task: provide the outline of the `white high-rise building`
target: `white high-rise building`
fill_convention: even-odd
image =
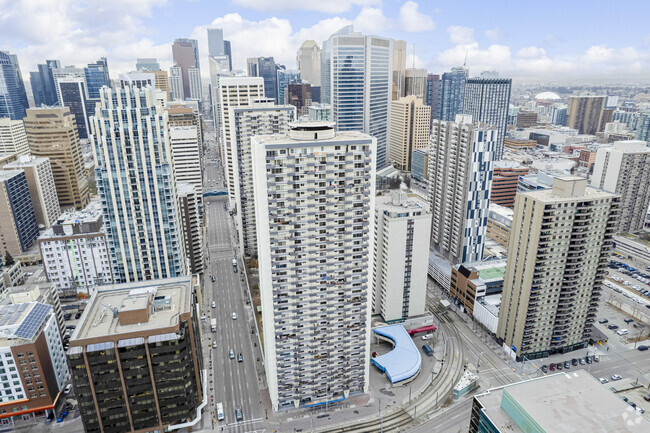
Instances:
[[[338,131],[360,131],[377,138],[377,169],[384,168],[388,162],[387,150],[389,139],[390,105],[392,98],[392,73],[393,39],[363,35],[345,27],[346,32],[333,34],[328,41],[328,51],[321,54],[329,56],[330,68],[331,101],[333,116]]]
[[[297,68],[299,69],[302,80],[311,84],[311,85],[320,87],[321,83],[321,49],[317,43],[313,40],[306,40],[297,51]]]
[[[199,194],[203,194],[201,155],[201,144],[199,140],[197,127],[193,125],[188,126],[169,126],[169,140],[171,147],[171,152],[175,182],[188,182],[195,185]]]
[[[370,302],[370,275],[373,267],[372,244],[374,233],[375,159],[376,139],[358,132],[335,132],[333,122],[295,123],[288,135],[256,136],[251,141],[255,203],[257,221],[259,270],[268,386],[274,410],[334,401],[367,391],[369,384]]]
[[[181,67],[177,66],[172,66],[169,70],[169,83],[170,91],[172,95],[172,100],[185,100],[184,94],[182,76],[182,71]]]
[[[59,106],[64,106],[62,97],[60,87],[58,83],[61,78],[79,78],[83,83],[83,87],[86,88],[86,79],[85,72],[83,68],[78,68],[74,66],[68,66],[60,68],[53,68],[52,73],[54,81],[54,85],[57,95],[58,102]],[[85,96],[87,97],[87,93]]]
[[[200,68],[189,68],[188,73],[190,89],[190,99],[197,99],[202,100],[202,86],[200,72]]]
[[[620,206],[622,211],[620,219],[619,232],[629,233],[638,232],[643,230],[650,199],[650,149],[646,145],[645,141],[631,140],[627,141],[617,141],[610,147],[602,147],[598,149],[590,186],[620,195]]]
[[[233,122],[234,135],[231,147],[231,152],[236,155],[233,159],[235,167],[235,200],[238,210],[236,218],[239,233],[240,251],[243,251],[245,256],[252,257],[257,256],[257,243],[251,156],[251,138],[258,135],[285,134],[289,132],[289,123],[296,119],[296,111],[294,106],[276,105],[272,99],[252,100],[250,105],[245,107],[231,107],[229,115]]]
[[[390,195],[377,196],[375,210],[375,226],[373,270],[372,280],[373,284],[372,300],[373,304],[373,314],[380,314],[384,321],[389,322],[425,314],[426,301],[427,275],[431,226],[431,215],[427,208],[426,203],[417,198],[411,197],[404,190],[392,190]]]
[[[127,88],[121,89],[103,88],[100,93],[101,101],[97,106],[92,122],[93,137],[92,141],[96,164],[95,172],[98,192],[102,202],[109,248],[116,282],[128,282],[184,276],[186,269],[184,246],[179,220],[178,202],[173,173],[172,155],[168,126],[168,114],[156,99],[156,90],[149,86],[144,89]]]
[[[25,173],[37,223],[45,228],[49,227],[54,223],[61,213],[61,210],[57,194],[52,170],[49,158],[20,155],[16,161],[6,164],[2,169],[7,170],[23,169]]]
[[[221,142],[221,147],[222,160],[225,170],[225,175],[231,204],[235,203],[235,173],[232,149],[233,131],[231,127],[232,121],[230,118],[230,108],[248,106],[251,100],[262,98],[264,97],[264,79],[261,77],[224,77],[219,79],[219,83]]]
[[[220,138],[220,113],[219,80],[223,77],[227,77],[231,76],[229,65],[229,57],[224,55],[225,56],[210,56],[208,59],[209,63],[210,83],[210,98],[212,106],[212,114],[216,133]]]
[[[45,271],[49,281],[55,285],[60,294],[67,296],[75,296],[79,293],[90,295],[94,294],[97,286],[114,283],[110,255],[103,226],[102,208],[99,200],[92,200],[84,210],[72,210],[64,213],[58,221],[50,228],[41,234],[38,241]]]
[[[473,123],[470,115],[456,115],[456,123],[434,119],[432,123],[429,154],[429,188],[428,195],[432,213],[431,246],[454,264],[479,261],[482,259],[486,234],[497,131],[495,126]]]
[[[0,118],[0,153],[5,153],[10,154],[15,153],[18,155],[29,155],[30,151],[27,137],[23,121],[21,120],[13,120],[7,117],[5,118]]]

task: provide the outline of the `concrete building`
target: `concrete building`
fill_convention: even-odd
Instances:
[[[136,71],[157,71],[161,69],[160,65],[156,58],[137,58],[136,63]]]
[[[441,90],[442,85],[440,75],[434,74],[427,74],[427,86],[425,98],[425,105],[431,106],[431,119],[440,119],[441,113]]]
[[[296,107],[297,117],[308,116],[310,107],[312,103],[312,88],[311,84],[304,84],[306,83],[299,84],[289,84],[287,87],[287,93],[286,104]]]
[[[65,213],[57,220],[53,226],[41,234],[38,240],[43,264],[48,280],[54,284],[62,296],[76,296],[80,294],[93,295],[97,286],[114,283],[111,261],[103,225],[102,209],[99,200],[92,200],[84,210],[78,211],[72,210]]]
[[[591,182],[591,186],[620,195],[621,199],[620,205],[621,209],[619,232],[630,233],[643,231],[647,211],[650,204],[650,150],[644,141],[620,141],[614,143],[612,147],[598,148]]]
[[[506,149],[515,150],[519,150],[534,149],[538,146],[538,142],[534,140],[527,139],[523,139],[505,138],[504,141],[504,145]]]
[[[0,153],[0,168],[4,167],[6,164],[17,161],[18,157],[16,153]]]
[[[17,120],[13,120],[8,117],[0,118],[0,152],[5,153],[21,155],[29,155],[30,151],[27,136],[22,118]]]
[[[201,422],[202,409],[207,402],[207,380],[203,365],[197,305],[195,301],[199,283],[196,275],[147,282],[116,285],[101,288],[91,298],[70,340],[67,356],[71,368],[74,387],[85,432],[118,432],[172,431],[183,427],[190,428]]]
[[[489,238],[495,241],[504,248],[507,248],[508,246],[514,213],[512,209],[504,207],[494,203],[490,203],[489,208],[486,235]]]
[[[603,282],[620,210],[618,196],[587,186],[587,179],[566,176],[554,179],[553,188],[517,194],[508,252],[508,257],[497,337],[508,347],[512,347],[518,360],[523,358],[534,359],[587,347],[595,317]]]
[[[293,84],[297,84],[301,83],[300,72],[299,70],[295,70],[279,69],[277,72],[277,104],[284,105],[288,103],[287,97],[288,95],[287,89],[289,85]]]
[[[193,125],[187,126],[169,126],[169,139],[174,177],[176,183],[183,182],[188,182],[196,186],[198,195],[202,195],[203,191],[202,160],[202,144],[199,139],[198,130],[197,126]],[[172,111],[187,110],[191,112],[191,108],[173,108],[167,109],[168,113]]]
[[[203,251],[203,221],[201,216],[202,196],[196,185],[188,182],[178,182],[177,185],[182,232],[185,245],[185,250],[189,264],[189,270],[191,274],[199,274],[203,273],[204,266]]]
[[[606,122],[603,123],[603,116],[607,96],[569,96],[567,112],[567,127],[578,130],[578,134],[594,134],[599,131],[603,130]]]
[[[36,157],[46,157],[50,159],[58,199],[61,207],[74,207],[80,210],[87,205],[90,199],[88,179],[85,172],[82,152],[75,117],[68,107],[56,107],[52,108],[35,108],[27,110],[27,115],[24,121],[31,154]]]
[[[465,86],[468,76],[469,71],[463,67],[455,67],[449,72],[442,73],[440,100],[440,115],[439,120],[448,121],[455,121],[456,115],[463,113]]]
[[[9,170],[22,169],[25,174],[29,191],[31,198],[37,223],[45,228],[50,227],[60,215],[61,211],[49,158],[29,156],[22,155],[14,162],[9,163],[4,166],[2,170]]]
[[[503,160],[494,162],[494,171],[490,198],[491,202],[503,206],[512,208],[514,205],[515,195],[517,191],[518,182],[520,177],[528,175],[529,171],[528,167],[523,166],[516,162],[507,160]]]
[[[196,72],[189,73],[194,69],[199,70],[198,75],[200,80],[200,65],[198,47],[198,41],[194,39],[180,38],[175,40],[172,46],[173,61],[175,66],[179,67],[181,72],[183,93],[184,98],[174,94],[175,99],[195,98],[196,96],[192,91],[196,92],[196,86],[190,83],[196,78]]]
[[[497,260],[493,261],[462,264],[452,267],[451,282],[449,289],[450,296],[456,300],[457,305],[460,305],[469,315],[473,315],[475,302],[480,298],[491,295],[500,294],[503,288],[503,281],[506,268],[506,260]]]
[[[475,262],[482,260],[487,222],[487,217],[492,180],[494,153],[496,148],[497,132],[495,127],[472,122],[471,116],[458,115],[456,122],[434,120],[432,125],[429,154],[429,186],[428,193],[433,219],[431,235],[432,248],[453,263]]]
[[[532,127],[537,125],[538,121],[538,113],[535,111],[530,111],[520,110],[517,115],[516,126],[518,128],[527,128]]]
[[[18,304],[36,302],[48,305],[52,307],[56,322],[61,335],[65,335],[66,327],[64,316],[62,310],[59,296],[54,284],[47,282],[34,282],[28,281],[23,284],[7,287],[6,292],[1,295],[0,302],[3,305]],[[33,274],[36,275],[40,270]],[[34,277],[29,277],[30,280]]]
[[[53,414],[55,405],[70,375],[54,310],[52,306],[37,302],[4,305],[0,306],[0,332],[2,336],[0,340],[0,368],[5,372],[0,399],[1,411],[2,415],[13,413],[22,419]]]
[[[391,90],[391,66],[393,62],[393,40],[374,36],[367,36],[353,31],[349,34],[335,34],[330,36],[329,43],[331,47],[331,101],[333,116],[338,131],[360,131],[377,138],[377,171],[388,165],[388,152]]]
[[[0,252],[4,258],[7,252],[13,256],[17,256],[26,251],[33,245],[38,235],[38,227],[25,173],[21,168],[17,170],[0,170],[0,239],[2,243]]]
[[[497,129],[497,140],[494,157],[494,161],[502,159],[504,151],[504,141],[507,128],[507,122],[512,80],[503,78],[471,78],[466,80],[463,103],[463,113],[471,115],[474,120],[490,125],[494,125]]]
[[[405,76],[404,80],[405,84],[404,89],[404,96],[415,96],[423,101],[426,99],[427,83],[427,77],[428,75],[426,69],[409,68],[405,70]]]
[[[222,164],[224,165],[226,181],[231,202],[234,203],[236,186],[235,181],[234,159],[236,156],[232,153],[233,131],[231,129],[232,121],[230,118],[230,108],[241,107],[245,107],[250,104],[250,100],[263,98],[265,93],[264,80],[262,77],[224,77],[219,80],[219,86],[221,141],[222,149],[221,148]]]
[[[256,215],[254,203],[254,192],[253,171],[251,156],[253,143],[252,138],[256,136],[288,133],[290,123],[296,121],[296,111],[294,107],[289,105],[275,105],[272,100],[264,98],[250,101],[249,105],[244,107],[231,107],[229,117],[232,121],[233,137],[231,151],[234,157],[235,185],[235,202],[238,210],[236,218],[240,249],[246,257],[254,257],[258,256],[256,221]]]
[[[102,89],[101,100],[92,119],[93,139],[92,143],[97,165],[95,171],[98,193],[101,199],[108,244],[115,282],[128,282],[175,277],[186,273],[184,245],[179,219],[180,215],[174,178],[171,146],[168,133],[168,113],[157,103],[154,88],[136,89],[128,87],[123,89]],[[147,125],[146,130],[139,125]],[[123,131],[119,136],[115,131]]]
[[[391,97],[393,101],[407,95],[405,95],[405,81],[406,65],[407,43],[403,40],[397,40],[393,42],[392,71],[392,84]]]
[[[519,178],[517,189],[518,192],[523,192],[534,191],[542,189],[552,188],[553,180],[554,178],[566,175],[566,172],[546,172],[540,171],[536,174],[530,174]]]
[[[595,431],[627,433],[641,433],[650,430],[650,421],[638,412],[586,371],[582,369],[569,373],[557,373],[488,390],[484,393],[474,396],[469,429],[469,433],[520,433],[536,431],[542,432]]]
[[[428,173],[429,159],[429,153],[428,149],[414,149],[412,153],[411,164],[411,177],[416,180],[422,182],[428,181],[429,177]]]
[[[375,155],[376,139],[357,132],[335,132],[333,123],[295,123],[288,135],[257,136],[252,145],[253,176],[257,227],[260,286],[265,343],[266,373],[272,406],[276,410],[336,401],[367,391],[369,384],[370,302],[370,273],[373,268],[371,243],[374,238]]]
[[[321,47],[313,40],[306,40],[300,47],[297,52],[296,63],[303,81],[315,86],[321,87]]]
[[[190,90],[189,97],[190,99],[201,100],[203,99],[202,90],[202,85],[200,72],[200,68],[188,68],[188,77],[190,85]]]
[[[424,105],[422,99],[412,95],[395,100],[391,102],[390,126],[389,161],[397,168],[404,171],[411,171],[411,162],[413,149],[427,149],[431,124],[430,123],[430,116],[431,107]]]
[[[312,105],[308,107],[308,119],[310,122],[327,121],[327,122],[332,121],[332,110],[331,105],[328,104],[312,103]]]
[[[182,71],[181,67],[174,65],[169,70],[169,85],[171,96],[171,100],[184,100],[185,96],[183,84],[183,78]]]
[[[408,318],[425,314],[426,299],[428,255],[431,226],[431,215],[425,202],[413,197],[409,197],[405,190],[391,190],[389,195],[376,197],[374,251],[372,279],[372,314],[379,314],[384,322],[402,321]]]

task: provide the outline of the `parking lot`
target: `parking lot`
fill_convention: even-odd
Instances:
[[[608,278],[611,283],[615,284],[617,288],[622,290],[620,293],[637,303],[643,305],[650,305],[650,270],[642,268],[640,265],[633,265],[627,260],[612,256],[608,270]]]

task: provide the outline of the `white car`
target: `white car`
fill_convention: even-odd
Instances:
[[[617,333],[620,337],[621,336],[628,334],[628,330],[626,329],[621,329],[617,331]]]
[[[211,305],[213,309],[214,308],[216,307],[216,301],[213,301]]]
[[[232,319],[235,320],[237,319],[237,315],[234,311],[232,314]]]
[[[216,348],[217,346],[217,345],[216,341],[213,341],[212,344],[212,348]]]
[[[624,281],[623,284],[628,287],[632,285],[632,283],[628,281]]]
[[[427,335],[422,336],[422,340],[427,340],[432,338],[433,336],[433,334],[425,334]]]
[[[597,380],[599,380],[601,384],[609,383],[607,382],[609,381],[605,378],[600,378]]]
[[[64,389],[64,395],[66,395],[70,394],[71,390],[72,390],[73,386],[72,384],[68,384]]]
[[[611,377],[612,382],[613,381],[616,381],[622,379],[622,377],[621,376],[617,374],[613,374]]]

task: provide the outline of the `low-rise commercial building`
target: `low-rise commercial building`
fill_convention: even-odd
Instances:
[[[53,307],[39,302],[29,302],[16,304],[0,305],[0,370],[4,376],[0,386],[0,420],[15,417],[27,418],[51,414],[55,404],[69,377],[69,370],[66,361],[61,336]]]
[[[205,375],[203,371],[198,311],[194,296],[198,288],[198,279],[195,275],[102,287],[92,296],[70,340],[68,358],[72,371],[75,393],[86,432],[130,432],[171,431],[181,427],[190,428],[200,422],[202,415],[201,410],[207,402]]]
[[[504,160],[494,162],[494,170],[492,183],[492,187],[490,195],[490,204],[494,203],[501,206],[512,208],[514,205],[514,201],[518,183],[520,177],[528,175],[529,171],[528,167],[523,166],[514,161]]]
[[[42,233],[39,239],[39,246],[44,267],[49,281],[54,283],[62,296],[88,296],[94,293],[96,286],[113,283],[113,273],[103,225],[103,218],[101,206],[99,200],[92,200],[84,210],[79,211],[71,210],[61,216],[52,227]]]
[[[488,216],[487,229],[486,233],[487,237],[495,241],[500,245],[506,248],[509,240],[511,227],[512,227],[512,221],[514,213],[513,210],[496,204],[490,204],[488,212]]]
[[[450,285],[450,295],[456,299],[456,303],[460,305],[472,316],[476,299],[484,296],[498,294],[503,290],[503,282],[506,266],[505,260],[498,260],[485,262],[456,265],[452,269]]]
[[[571,431],[594,432],[640,433],[650,431],[650,421],[600,383],[597,379],[584,370],[577,370],[570,373],[560,373],[490,389],[484,393],[474,396],[469,429],[469,433],[567,432]]]

